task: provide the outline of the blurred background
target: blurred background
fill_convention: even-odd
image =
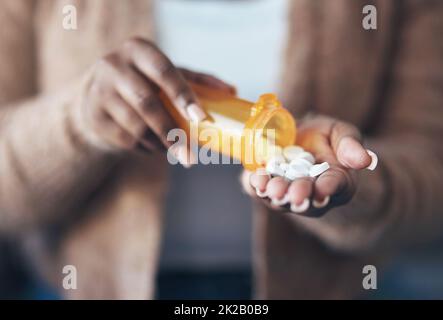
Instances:
[[[251,243],[252,224],[250,199],[242,192],[239,180],[241,166],[208,166],[198,165],[187,171],[180,166],[171,166],[171,187],[168,197],[165,219],[165,231],[163,236],[156,297],[160,299],[224,299],[250,299],[253,289],[251,269],[252,256]],[[216,75],[227,81],[237,85],[239,96],[254,101],[263,93],[278,91],[282,60],[285,47],[286,31],[287,0],[239,0],[235,1],[157,0],[155,8],[157,37],[159,46],[177,65]],[[408,248],[392,261],[386,270],[379,274],[378,290],[365,297],[376,299],[414,299],[443,298],[443,234],[442,239],[434,243]],[[53,299],[59,298],[43,284],[29,276],[33,272],[20,267],[19,258],[8,260],[9,267],[16,271],[14,278],[22,278],[27,290],[18,292],[9,292],[10,296],[18,296],[22,298]],[[8,288],[10,284],[6,282],[0,284],[4,288]],[[0,253],[10,249],[0,248]]]

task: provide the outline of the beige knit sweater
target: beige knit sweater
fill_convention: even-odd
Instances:
[[[257,204],[255,228],[255,266],[257,295],[262,298],[349,298],[362,294],[362,268],[365,263],[379,265],[381,259],[401,244],[442,230],[443,148],[440,140],[443,132],[443,2],[435,0],[373,1],[378,9],[378,31],[365,31],[361,26],[363,0],[292,0],[291,22],[281,96],[286,106],[298,117],[308,112],[327,114],[354,123],[366,134],[368,146],[379,154],[381,164],[375,173],[361,172],[357,196],[349,205],[335,209],[319,220],[271,212]],[[157,257],[160,237],[162,204],[166,189],[167,166],[163,155],[149,156],[116,154],[99,150],[90,143],[77,114],[82,76],[97,59],[132,35],[153,38],[151,2],[147,0],[1,0],[0,5],[0,233],[2,237],[19,239],[30,262],[67,298],[149,298],[153,296]],[[78,15],[78,31],[62,29],[62,7],[67,4],[75,4]],[[76,265],[78,272],[78,290],[62,290],[62,266]]]

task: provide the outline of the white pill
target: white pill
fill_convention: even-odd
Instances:
[[[298,155],[304,152],[304,149],[298,146],[288,146],[283,149],[283,154],[285,158],[289,161],[296,159]]]
[[[292,161],[291,161],[289,165],[290,167],[296,170],[304,172],[308,175],[309,173],[309,171],[312,166],[312,164],[308,161],[304,159],[297,159]]]
[[[281,168],[279,163],[275,162],[269,162],[266,167],[266,171],[270,174],[274,176],[283,176],[285,175],[285,171]]]
[[[305,151],[301,153],[296,157],[299,159],[304,159],[308,161],[312,164],[315,164],[315,159],[313,155],[310,153]]]
[[[286,159],[281,155],[274,155],[274,156],[270,158],[267,162],[269,165],[269,163],[273,163],[277,164],[286,163]]]
[[[307,177],[309,173],[304,171],[299,171],[292,168],[289,168],[285,173],[284,177],[292,181],[299,178]]]
[[[289,169],[290,165],[288,163],[284,162],[282,163],[279,164],[279,165],[282,170],[287,171]]]
[[[309,175],[312,177],[316,177],[320,175],[326,171],[330,168],[330,165],[326,162],[322,162],[324,163],[314,165],[310,168]]]

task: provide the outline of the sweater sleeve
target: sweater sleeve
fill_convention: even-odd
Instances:
[[[296,221],[317,235],[328,244],[338,249],[353,251],[359,251],[380,246],[387,247],[425,238],[441,230],[443,223],[443,149],[441,140],[443,136],[443,43],[440,38],[443,31],[443,3],[439,1],[428,1],[424,3],[417,1],[406,1],[404,9],[404,20],[399,37],[399,46],[392,68],[391,81],[384,111],[379,120],[377,133],[368,137],[367,146],[378,154],[380,161],[376,172],[360,172],[358,189],[356,195],[350,204],[332,210],[320,219],[293,217]]]
[[[59,217],[83,203],[104,178],[116,159],[115,155],[95,146],[91,139],[83,133],[81,116],[79,112],[81,84],[76,83],[50,96],[41,96],[37,90],[36,55],[33,23],[34,1],[20,0],[2,0],[0,4],[0,175],[0,232],[13,232],[22,231]]]

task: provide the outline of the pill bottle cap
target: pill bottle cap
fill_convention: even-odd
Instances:
[[[245,125],[244,141],[242,161],[245,168],[249,170],[254,170],[264,166],[265,150],[270,142],[281,147],[286,147],[295,143],[296,135],[296,124],[295,120],[289,111],[283,107],[281,103],[274,94],[263,94],[259,99],[252,107],[250,118]]]

